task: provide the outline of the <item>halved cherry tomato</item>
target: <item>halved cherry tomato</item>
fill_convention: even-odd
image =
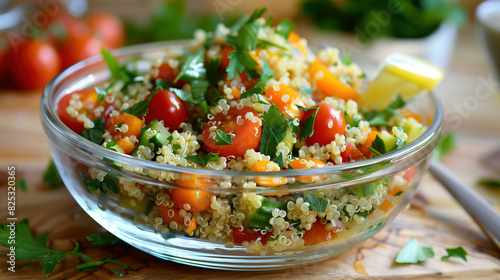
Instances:
[[[364,157],[362,153],[356,148],[355,144],[351,143],[350,143],[346,145],[346,148],[344,152],[341,152],[342,162],[347,163],[345,162],[355,161],[359,161],[364,159]]]
[[[113,137],[118,136],[121,138],[134,135],[139,139],[144,122],[136,116],[127,113],[123,113],[116,116],[112,116],[106,119],[106,129]],[[124,129],[123,125],[126,125],[126,131],[122,132]]]
[[[344,84],[336,77],[331,73],[328,70],[323,64],[316,59],[311,63],[309,67],[309,71],[311,79],[315,80],[317,87],[320,92],[320,98],[317,99],[322,99],[327,96],[336,96],[343,99],[347,101],[350,99],[355,101],[361,96],[353,89]]]
[[[227,113],[220,113],[216,115],[214,119],[208,122],[203,131],[203,140],[209,152],[215,153],[220,152],[220,156],[229,157],[227,156],[243,157],[247,150],[251,149],[258,150],[261,137],[262,130],[258,120],[258,114],[256,110],[250,107],[244,107],[240,109],[236,107],[229,109]],[[232,138],[232,144],[228,145],[216,145],[215,137],[216,133],[219,129],[225,132],[235,134]]]
[[[373,142],[376,138],[377,135],[380,135],[380,132],[376,131],[372,131],[361,148],[361,151],[366,158],[370,158],[372,157],[372,153],[368,148],[369,145],[371,147]]]
[[[267,187],[274,187],[286,184],[287,182],[287,178],[283,177],[257,177],[253,180],[259,185]],[[280,168],[278,164],[272,161],[262,160],[264,161],[261,161],[255,162],[252,171],[262,172],[279,171],[280,171]]]
[[[114,49],[123,46],[125,39],[125,29],[120,19],[113,14],[101,11],[97,11],[92,13],[87,16],[86,21],[90,28],[101,41],[109,47]]]
[[[342,112],[327,104],[323,103],[319,107],[314,123],[314,131],[312,136],[308,136],[305,140],[307,145],[311,146],[317,143],[321,146],[325,146],[335,140],[335,135],[337,134],[344,135],[346,125],[344,116]],[[307,118],[315,111],[311,110],[305,112],[302,118],[302,124],[304,124]]]
[[[167,80],[175,87],[181,88],[186,82],[182,80],[179,79],[176,83],[173,83],[173,82],[179,73],[180,69],[178,68],[172,68],[169,63],[162,63],[158,68],[158,74],[157,79]]]
[[[235,244],[236,245],[240,245],[245,241],[249,242],[252,241],[259,239],[259,237],[263,245],[265,245],[272,234],[272,231],[262,235],[261,231],[256,231],[249,229],[244,228],[244,229],[245,230],[241,231],[237,228],[233,228],[232,231],[233,240]]]
[[[94,90],[80,90],[75,92],[74,92],[65,96],[59,101],[57,111],[58,111],[58,115],[61,121],[69,128],[75,132],[79,134],[85,129],[83,122],[77,121],[76,117],[72,116],[67,112],[67,108],[69,105],[71,99],[74,94],[78,94],[80,97],[78,100],[82,102],[82,109],[78,111],[85,111],[87,107],[91,106],[93,103],[94,107],[97,103],[98,95]]]
[[[295,91],[291,88],[285,85],[277,83],[271,87],[267,90],[264,96],[268,101],[278,107],[281,113],[292,118],[301,118],[303,114],[303,110],[299,110],[298,106],[305,107],[305,106],[301,99]]]
[[[305,240],[305,245],[310,245],[334,239],[338,237],[336,233],[332,231],[328,231],[325,229],[325,225],[323,224],[318,220],[312,225],[311,229],[304,232],[303,237],[304,242]]]
[[[290,166],[294,169],[320,168],[326,166],[326,164],[322,161],[317,159],[311,158],[302,158],[304,159],[299,159],[289,162]],[[317,175],[313,176],[309,176],[297,177],[296,178],[297,181],[303,183],[309,183],[318,181],[326,178],[326,176],[322,175]]]
[[[179,209],[175,207],[169,207],[161,205],[160,205],[158,209],[158,216],[162,218],[162,222],[164,225],[168,225],[172,222],[174,222],[181,226],[184,225],[184,217],[181,217],[179,214],[180,209]]]
[[[155,119],[159,121],[163,121],[166,128],[170,131],[178,130],[181,124],[186,121],[187,115],[187,109],[185,103],[169,90],[164,89],[158,91],[152,98],[148,106],[149,110],[145,117],[146,123],[148,123]]]
[[[33,39],[19,45],[18,48],[11,50],[8,55],[10,59],[9,64],[11,75],[15,82],[24,89],[33,90],[38,90],[43,89],[48,82],[60,71],[61,60],[54,46],[48,40]]]
[[[200,190],[184,189],[173,189],[171,193],[174,204],[181,209],[185,209],[186,211],[195,212],[199,212],[207,210],[211,204],[211,198],[214,194],[209,192]]]

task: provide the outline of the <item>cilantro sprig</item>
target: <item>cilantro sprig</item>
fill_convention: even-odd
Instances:
[[[11,231],[14,230],[16,239],[15,254],[17,259],[25,261],[34,261],[38,260],[41,265],[41,268],[45,273],[47,275],[53,272],[58,263],[68,255],[73,255],[80,258],[85,262],[76,266],[77,269],[84,271],[89,271],[97,268],[106,263],[112,263],[131,269],[129,265],[106,257],[98,261],[94,261],[88,256],[79,252],[79,245],[77,242],[73,251],[63,251],[51,249],[47,246],[47,239],[50,234],[49,232],[44,233],[34,237],[30,231],[28,220],[24,219],[14,224],[4,224],[0,225],[0,245],[10,248],[9,237],[11,235]]]
[[[219,152],[217,153],[209,153],[205,155],[189,155],[185,157],[188,160],[194,162],[199,165],[205,167],[208,163],[209,162],[215,162],[219,161],[220,157],[219,156]]]

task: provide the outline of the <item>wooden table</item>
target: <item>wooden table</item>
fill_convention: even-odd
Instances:
[[[39,117],[39,94],[24,94],[20,92],[1,92],[0,97],[0,174],[4,173],[11,164],[16,166],[18,175],[22,175],[27,179],[28,192],[18,191],[16,195],[16,217],[28,219],[35,235],[52,230],[49,246],[56,249],[71,250],[76,242],[80,243],[81,251],[95,259],[101,258],[109,254],[113,258],[131,265],[134,270],[127,270],[124,278],[201,279],[211,278],[222,279],[248,278],[271,279],[341,279],[359,278],[367,275],[372,278],[417,279],[455,278],[470,279],[500,279],[500,252],[486,237],[472,220],[440,185],[428,174],[423,181],[410,209],[403,211],[393,222],[367,242],[339,256],[320,263],[285,271],[240,273],[196,268],[157,259],[127,245],[95,249],[84,239],[89,233],[106,231],[79,208],[65,188],[50,189],[42,184],[41,177],[49,158],[48,142],[41,127]],[[475,185],[478,178],[497,175],[479,162],[482,157],[500,146],[500,92],[495,92],[486,100],[480,101],[479,107],[461,120],[460,126],[454,130],[460,140],[459,148],[446,157],[443,162],[500,210],[500,189],[492,189]],[[481,84],[481,78],[487,78],[490,72],[485,53],[472,28],[468,28],[461,33],[452,64],[447,77],[438,91],[448,110],[461,103]],[[80,272],[73,267],[80,262],[78,258],[71,256],[64,259],[49,277],[56,279],[106,279],[112,277],[112,270],[119,267],[110,264],[91,272]],[[436,254],[434,258],[417,265],[396,265],[393,261],[400,248],[413,237],[418,237],[421,246],[432,246]],[[0,250],[0,279],[22,279],[45,278],[39,265],[18,261],[15,274],[7,271],[6,257],[7,251],[3,246]],[[457,258],[442,262],[439,258],[445,254],[445,248],[452,248],[462,245],[468,252],[468,263]],[[6,197],[7,190],[5,180],[0,183],[0,221],[5,223],[7,215]]]

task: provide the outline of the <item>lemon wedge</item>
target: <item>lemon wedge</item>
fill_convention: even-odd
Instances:
[[[409,55],[399,53],[395,53],[388,56],[381,65],[379,72],[375,79],[369,83],[364,93],[361,97],[359,101],[360,106],[369,109],[383,109],[387,107],[395,96],[400,93],[405,100],[413,97],[424,91],[428,91],[433,89],[441,82],[444,77],[444,71],[437,66],[425,60]]]

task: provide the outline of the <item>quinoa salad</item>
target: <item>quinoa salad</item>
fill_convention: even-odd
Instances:
[[[171,47],[165,51],[165,55],[149,61],[150,67],[145,71],[138,71],[139,58],[120,65],[109,52],[103,50],[102,54],[111,72],[110,80],[98,87],[76,91],[61,97],[57,110],[60,120],[73,131],[104,148],[160,164],[215,170],[270,172],[299,169],[319,168],[364,160],[399,149],[419,137],[426,129],[421,116],[404,107],[406,102],[398,95],[388,107],[366,110],[356,102],[362,97],[365,74],[351,58],[330,47],[324,48],[315,54],[307,47],[307,41],[293,31],[293,23],[287,19],[275,24],[263,17],[265,9],[260,9],[229,27],[220,24],[214,32],[197,31],[189,47]],[[411,184],[416,170],[411,168],[379,181],[349,188],[323,188],[319,190],[296,192],[285,191],[287,186],[335,181],[335,176],[317,175],[298,177],[266,176],[234,180],[214,179],[207,175],[155,171],[143,173],[132,166],[111,162],[116,168],[139,173],[167,183],[164,187],[139,183],[123,177],[116,177],[95,167],[82,167],[80,173],[82,181],[89,191],[95,194],[117,196],[120,205],[134,211],[137,223],[146,223],[159,233],[173,233],[220,243],[229,248],[243,246],[248,252],[262,255],[287,253],[287,249],[340,241],[381,224]],[[230,189],[236,187],[246,191],[237,193],[211,192],[213,188]]]

